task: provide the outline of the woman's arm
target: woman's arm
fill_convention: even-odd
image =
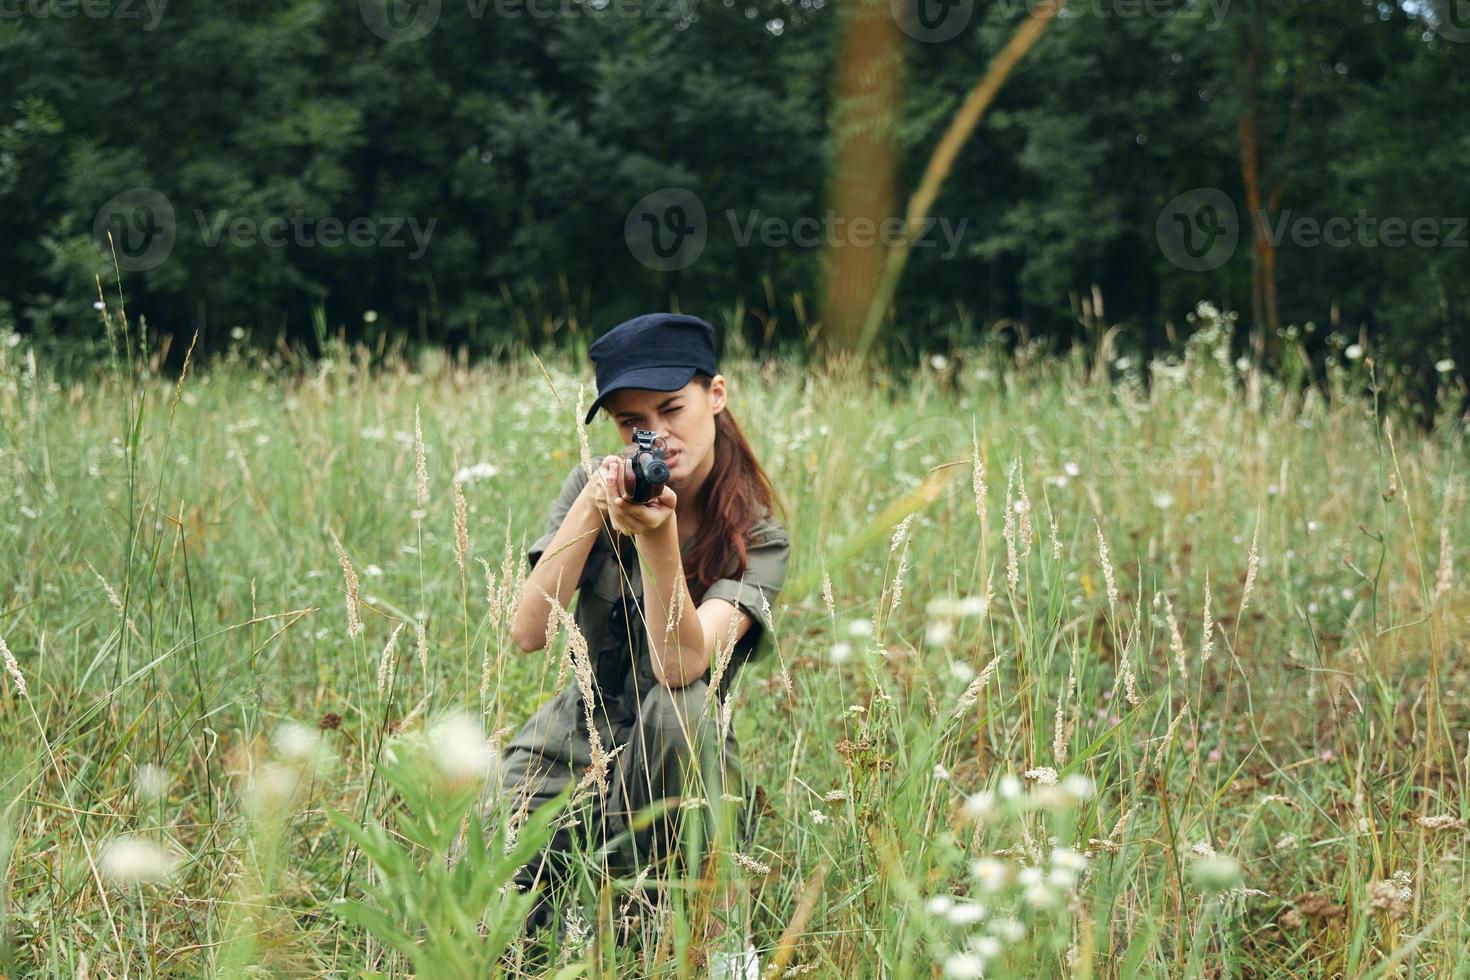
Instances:
[[[717,643],[731,644],[731,617],[735,618],[733,639],[737,640],[752,626],[752,620],[736,605],[723,599],[711,599],[695,609],[691,600],[679,550],[676,514],[657,528],[636,536],[635,540],[647,568],[644,576],[645,618],[649,636],[651,666],[658,682],[670,688],[682,687],[702,677],[712,662]],[[666,582],[674,584],[672,589],[660,585]]]
[[[576,589],[597,534],[603,525],[601,513],[592,497],[595,481],[589,480],[571,504],[543,555],[533,566],[524,583],[512,618],[511,635],[517,646],[527,652],[542,649],[547,643],[546,628],[550,606],[543,592],[553,595],[564,609]]]

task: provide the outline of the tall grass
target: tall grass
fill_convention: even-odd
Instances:
[[[876,383],[841,368],[731,360],[724,368],[756,449],[792,510],[793,557],[772,653],[737,676],[732,720],[761,813],[749,847],[732,843],[721,800],[685,800],[687,862],[608,876],[594,840],[578,859],[560,935],[508,940],[504,975],[697,975],[717,945],[712,921],[746,922],[771,976],[1457,976],[1468,944],[1466,594],[1454,563],[1467,544],[1464,423],[1447,416],[1428,434],[1407,426],[1369,359],[1334,358],[1316,387],[1283,386],[1230,360],[1231,318],[1202,306],[1182,355],[1142,366],[974,347]],[[453,923],[520,914],[459,875],[422,872],[431,891],[393,890],[409,867],[428,868],[464,795],[414,786],[394,763],[443,711],[462,708],[498,738],[554,692],[567,626],[550,651],[523,656],[509,640],[505,611],[560,477],[579,454],[573,404],[583,365],[555,359],[473,368],[441,354],[410,363],[335,344],[311,364],[236,351],[181,379],[162,377],[138,331],[107,310],[114,362],[83,381],[62,380],[21,341],[0,337],[0,634],[10,652],[0,677],[0,841],[5,857],[3,972],[15,975],[450,975],[476,962]],[[525,825],[526,815],[497,813],[498,833]],[[611,432],[593,428],[594,451],[616,451]],[[733,913],[716,898],[739,882]]]

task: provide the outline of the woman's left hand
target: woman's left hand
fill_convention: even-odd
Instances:
[[[639,535],[655,530],[663,526],[675,512],[678,495],[666,484],[658,497],[646,503],[634,503],[620,495],[611,502],[609,509],[609,517],[615,531],[628,535]]]

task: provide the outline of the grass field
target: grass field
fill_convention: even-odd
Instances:
[[[793,555],[774,648],[738,676],[733,719],[746,768],[768,804],[747,852],[718,848],[712,875],[746,884],[754,939],[771,976],[1470,976],[1470,886],[1467,880],[1467,594],[1453,563],[1468,547],[1464,423],[1447,418],[1430,434],[1401,421],[1368,359],[1335,357],[1317,387],[1290,389],[1247,372],[1224,352],[1231,321],[1204,308],[1184,357],[1091,371],[1082,360],[977,348],[876,383],[843,370],[727,358],[732,406],[787,505]],[[560,944],[542,951],[505,934],[516,915],[499,867],[455,878],[437,861],[473,794],[481,728],[440,714],[457,707],[495,734],[554,692],[566,631],[551,652],[517,652],[505,616],[524,553],[580,444],[575,410],[586,365],[520,353],[509,367],[467,367],[443,354],[412,364],[338,346],[311,364],[230,355],[183,379],[156,376],[111,312],[119,355],[88,379],[62,382],[19,341],[0,337],[0,630],[8,654],[0,686],[0,846],[5,857],[2,973],[13,976],[486,976],[586,976],[699,975],[707,952],[698,927],[716,890],[648,874],[597,889]],[[594,455],[619,448],[602,418],[586,433]],[[357,585],[355,637],[338,541]],[[511,814],[517,848],[534,843],[536,827]],[[416,764],[451,746],[447,776]],[[458,473],[465,537],[455,531]]]

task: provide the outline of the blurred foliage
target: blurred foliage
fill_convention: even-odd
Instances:
[[[65,5],[35,0],[0,15],[0,319],[42,336],[96,336],[97,279],[115,291],[113,263],[94,243],[98,212],[120,193],[140,186],[162,193],[174,210],[176,241],[161,264],[121,274],[129,309],[165,332],[201,335],[198,357],[222,348],[236,326],[257,338],[314,341],[313,310],[352,339],[391,334],[493,354],[513,339],[544,341],[574,327],[576,344],[635,312],[674,307],[726,318],[751,341],[809,341],[821,282],[822,248],[739,242],[738,230],[757,218],[824,220],[831,163],[836,10],[819,0],[471,1],[386,9],[438,16],[425,37],[390,42],[367,26],[384,0]],[[1368,342],[1429,382],[1437,359],[1470,362],[1467,134],[1449,124],[1470,100],[1469,33],[1437,5],[1287,0],[1088,0],[1071,4],[1017,69],[936,201],[935,217],[963,229],[958,250],[916,248],[897,298],[889,349],[910,355],[998,330],[1010,339],[1096,347],[1103,327],[1119,326],[1111,347],[1148,355],[1189,332],[1183,316],[1201,299],[1250,311],[1251,254],[1237,121],[1247,96],[1248,17],[1264,14],[1257,98],[1263,186],[1281,188],[1272,221],[1433,218],[1444,245],[1279,245],[1280,318],[1317,358],[1330,331]],[[910,192],[952,112],[1027,11],[1025,3],[973,4],[963,30],[940,43],[906,39],[900,197]],[[1195,188],[1219,188],[1240,210],[1241,243],[1219,269],[1193,273],[1171,263],[1157,241],[1155,225],[1171,199]],[[623,235],[634,204],[664,187],[689,188],[707,210],[708,246],[689,268],[659,273],[638,263]],[[330,245],[312,233],[277,247],[209,238],[236,220],[286,219],[372,219],[373,243]],[[1095,292],[1105,301],[1101,319],[1080,305]]]

